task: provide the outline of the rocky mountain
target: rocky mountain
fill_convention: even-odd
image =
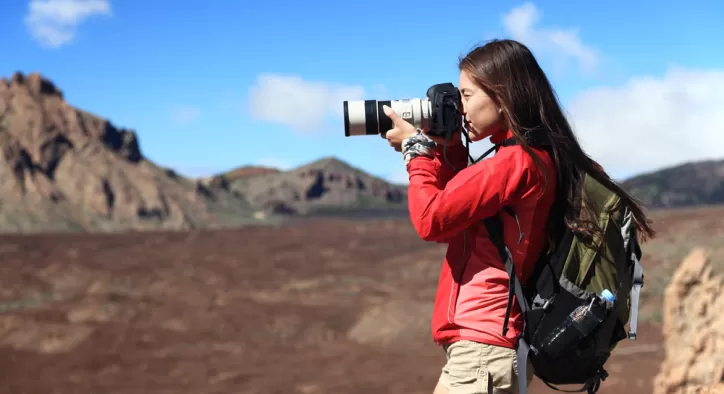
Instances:
[[[64,100],[62,91],[42,75],[15,73],[10,79],[2,78],[0,82],[0,226],[1,232],[141,230],[146,229],[183,229],[254,223],[253,211],[244,197],[238,193],[179,176],[172,171],[161,167],[144,157],[134,130],[119,129],[107,120],[71,106]]]
[[[383,211],[406,211],[407,203],[407,187],[399,185],[394,185],[380,178],[375,177],[336,158],[326,157],[289,171],[276,171],[265,168],[244,168],[231,171],[208,179],[207,184],[244,195],[254,209],[276,214],[297,215],[305,215]]]
[[[622,185],[649,206],[653,208],[666,208],[705,205],[718,204],[724,203],[724,160],[715,161],[710,160],[682,164],[650,173],[639,175],[625,181]]]

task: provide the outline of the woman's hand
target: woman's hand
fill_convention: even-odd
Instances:
[[[401,118],[389,107],[385,105],[383,108],[384,113],[393,121],[393,128],[386,132],[384,136],[392,147],[398,152],[401,152],[401,145],[403,140],[417,134],[417,130],[412,124]],[[452,134],[447,144],[450,145],[460,144],[462,141],[461,132],[457,132]],[[428,136],[434,142],[439,145],[445,145],[445,138]]]
[[[401,118],[389,107],[385,105],[383,108],[384,113],[393,121],[393,128],[389,130],[384,134],[384,138],[388,140],[389,144],[398,152],[401,152],[401,145],[403,140],[417,134],[417,130],[412,124]]]

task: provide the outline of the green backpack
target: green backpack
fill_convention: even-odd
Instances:
[[[530,359],[535,375],[548,386],[559,391],[554,385],[583,384],[581,390],[567,391],[595,393],[608,375],[603,367],[619,341],[628,338],[635,341],[636,335],[639,296],[643,281],[643,272],[640,262],[641,252],[631,211],[621,204],[619,197],[592,177],[585,175],[579,182],[577,205],[580,219],[588,221],[595,220],[604,231],[603,239],[586,240],[567,228],[553,251],[542,255],[526,285],[521,284],[514,272],[514,262],[508,249],[502,241],[502,223],[499,214],[483,220],[492,242],[496,245],[509,276],[510,293],[503,328],[503,335],[507,334],[510,309],[515,295],[524,317],[524,328],[518,340],[517,352],[520,393],[526,394],[526,359]],[[546,145],[547,138],[529,132],[525,139],[532,145]],[[514,145],[518,142],[512,137],[495,147]],[[595,217],[586,217],[588,212],[580,209],[582,205],[590,207]],[[515,212],[507,206],[503,211],[515,217]],[[624,327],[630,319],[628,335]]]

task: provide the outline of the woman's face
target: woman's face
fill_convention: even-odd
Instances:
[[[489,95],[482,89],[476,85],[470,75],[466,70],[462,70],[460,74],[459,88],[461,95],[465,124],[469,137],[473,141],[478,141],[488,137],[503,129],[505,124],[502,112]]]

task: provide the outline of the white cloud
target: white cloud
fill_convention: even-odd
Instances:
[[[186,124],[191,122],[199,118],[200,114],[200,109],[196,107],[190,106],[179,106],[173,108],[170,112],[171,119],[176,123],[181,124]]]
[[[78,26],[87,19],[96,15],[111,15],[111,8],[108,0],[31,0],[28,7],[28,12],[25,17],[25,23],[34,38],[40,42],[43,46],[51,48],[58,48],[73,41]]]
[[[661,79],[648,76],[632,78],[623,86],[594,89],[577,94],[569,107],[572,122],[583,148],[615,177],[624,177],[689,161],[724,158],[724,70],[690,70],[672,67]]]
[[[581,70],[588,72],[595,68],[599,60],[599,54],[591,47],[582,43],[576,28],[567,29],[539,27],[538,24],[542,16],[541,12],[531,3],[527,2],[522,5],[514,8],[502,16],[502,21],[507,33],[511,35],[513,39],[520,41],[530,47],[532,51],[544,53],[551,55],[555,64],[559,65],[571,58],[577,61]]]
[[[365,90],[362,86],[337,84],[320,81],[307,81],[298,76],[273,74],[262,74],[257,77],[256,82],[249,91],[249,109],[253,117],[257,119],[281,124],[306,133],[318,131],[323,127],[328,116],[342,117],[342,101],[347,100],[361,100],[364,96]]]

